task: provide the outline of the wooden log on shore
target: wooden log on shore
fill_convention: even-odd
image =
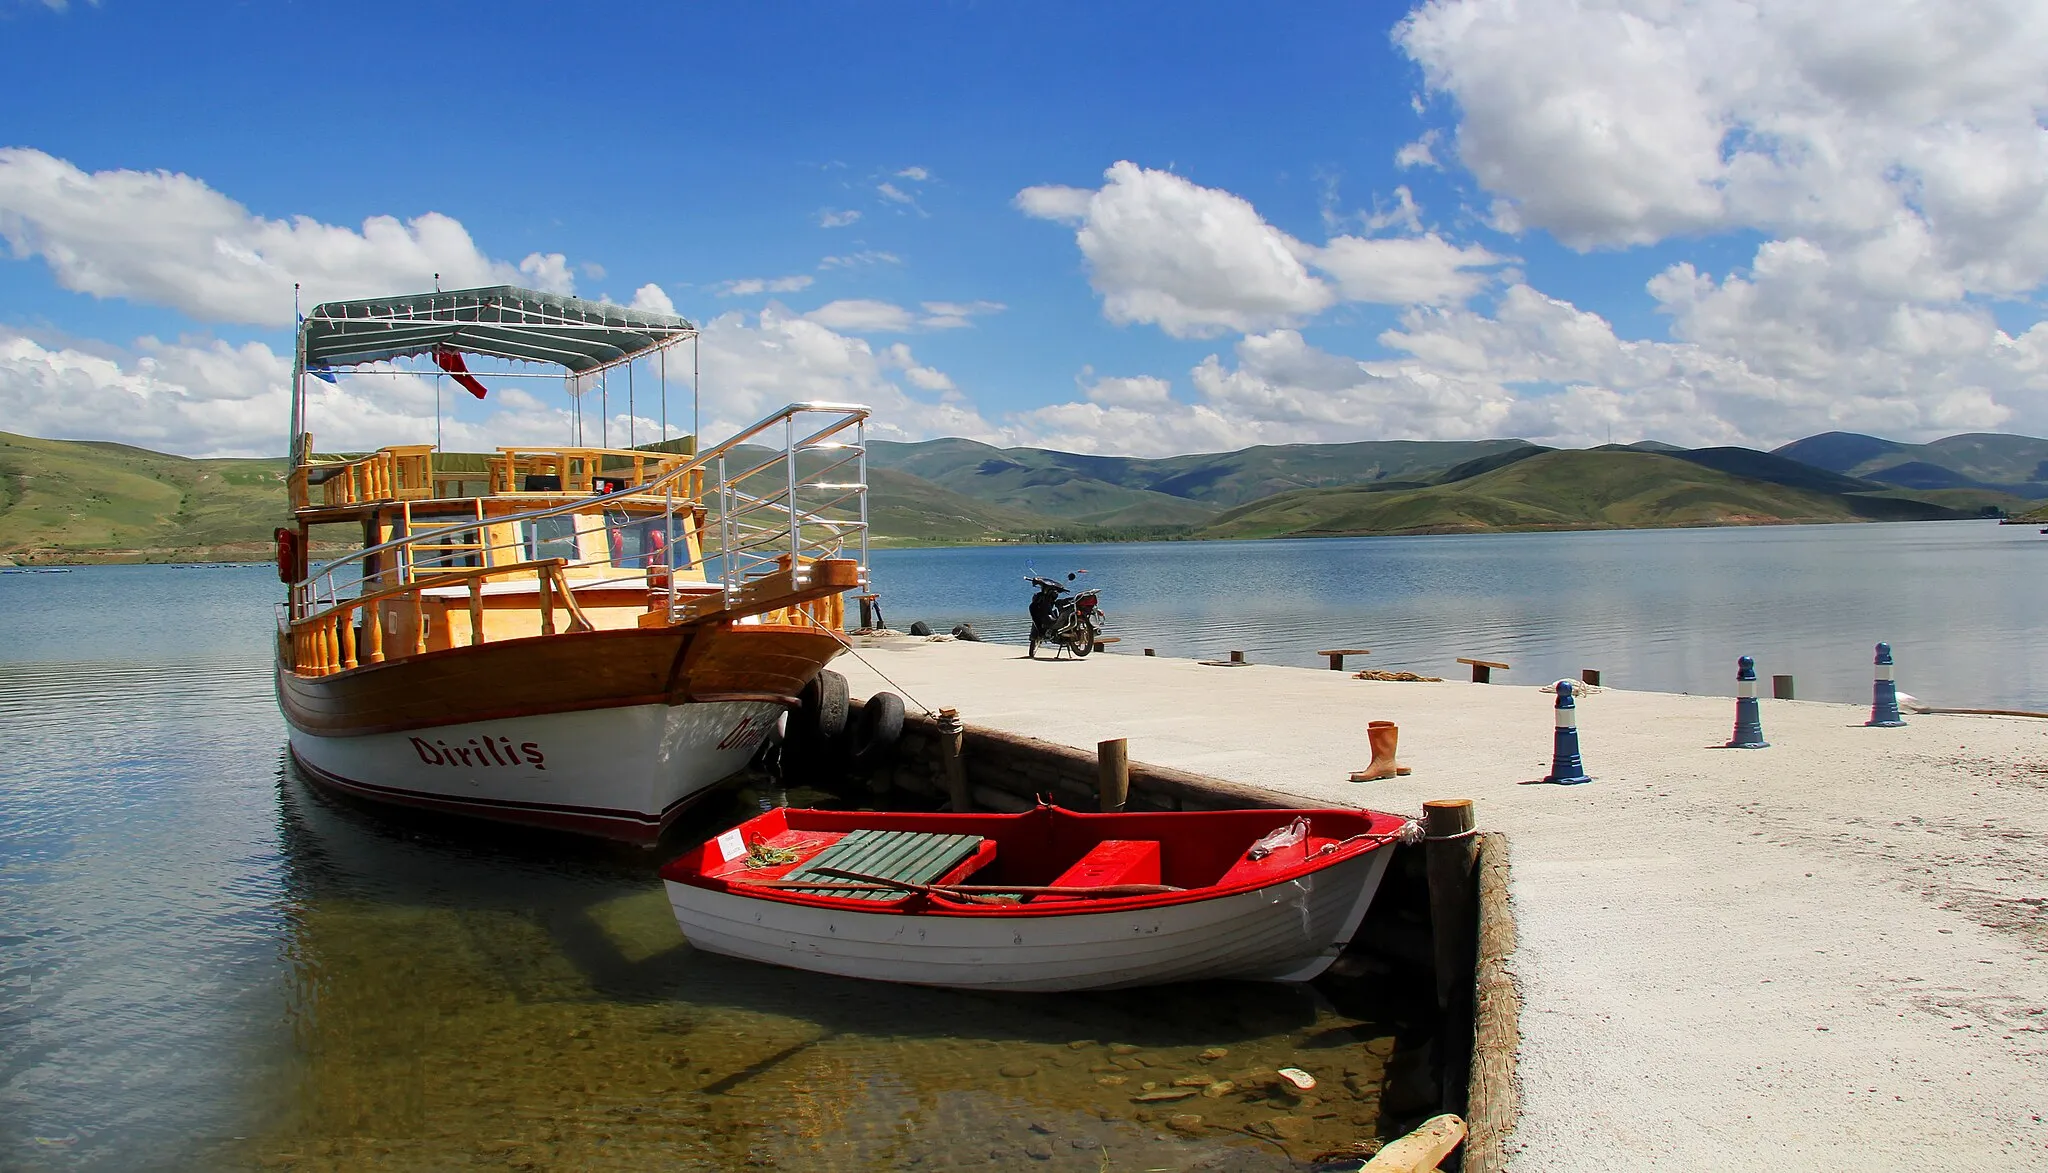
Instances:
[[[1431,1118],[1412,1132],[1384,1146],[1362,1169],[1360,1173],[1420,1173],[1436,1169],[1440,1163],[1466,1136],[1466,1123],[1456,1115],[1446,1114]]]

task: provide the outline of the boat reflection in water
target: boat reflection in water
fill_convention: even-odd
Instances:
[[[286,886],[288,982],[283,1050],[270,1126],[224,1158],[300,1168],[446,1167],[480,1154],[531,1167],[733,1169],[749,1162],[847,1170],[1017,1163],[1056,1168],[1187,1166],[1215,1158],[1234,1168],[1271,1168],[1375,1132],[1379,1074],[1367,1042],[1385,1031],[1336,1013],[1311,989],[1218,982],[1054,997],[927,990],[828,977],[695,952],[681,941],[648,852],[601,843],[362,806],[309,785],[288,763],[280,765],[278,803]],[[759,809],[761,794],[744,790],[732,802],[685,816],[664,857]],[[1137,1097],[1198,1077],[1237,1084],[1228,1094],[1143,1103]],[[1321,1084],[1307,1099],[1267,1084],[1283,1065],[1315,1071]],[[1284,1143],[1244,1135],[1280,1115],[1302,1119]]]

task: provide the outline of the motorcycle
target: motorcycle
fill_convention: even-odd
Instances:
[[[1026,581],[1038,588],[1029,607],[1032,622],[1027,651],[1028,658],[1036,658],[1036,650],[1041,642],[1054,644],[1057,648],[1069,651],[1077,658],[1087,657],[1093,650],[1101,632],[1104,613],[1099,607],[1098,590],[1091,588],[1075,593],[1066,585],[1054,579],[1026,575]],[[1071,583],[1077,577],[1071,573],[1067,577]]]

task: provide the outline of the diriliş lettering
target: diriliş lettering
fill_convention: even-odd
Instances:
[[[416,736],[408,739],[421,761],[429,765],[456,767],[515,767],[523,764],[542,771],[546,769],[544,753],[536,742],[523,742],[515,748],[508,738],[485,736],[454,745],[440,739],[430,743]]]

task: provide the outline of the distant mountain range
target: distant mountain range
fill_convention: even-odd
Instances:
[[[1461,442],[1397,441],[1267,446],[1158,459],[1084,455],[1032,448],[999,448],[965,439],[870,443],[870,515],[877,541],[916,544],[1150,538],[1234,538],[1962,518],[2035,509],[2048,499],[2048,439],[1969,433],[1918,446],[1834,431],[1767,452],[1728,446],[1691,450],[1655,441],[1560,451],[1514,439]],[[0,433],[0,557],[18,560],[223,560],[268,557],[271,528],[283,520],[282,460],[195,460],[112,443],[43,440]]]

